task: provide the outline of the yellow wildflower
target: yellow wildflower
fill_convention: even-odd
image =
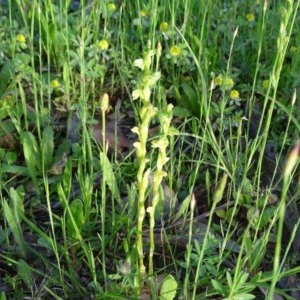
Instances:
[[[221,86],[223,83],[223,79],[221,75],[218,75],[215,79],[215,85],[217,86]]]
[[[26,40],[24,35],[20,34],[19,33],[16,37],[16,40],[20,43],[25,43]]]
[[[112,2],[108,4],[108,7],[109,11],[113,12],[114,11],[116,10],[116,6],[115,3]]]
[[[176,46],[172,46],[170,50],[170,54],[174,57],[176,57],[180,55],[181,54],[181,50],[180,47],[179,47],[175,45]]]
[[[233,100],[238,100],[239,98],[239,92],[236,90],[232,90],[230,93],[230,98]]]
[[[250,13],[246,15],[246,20],[247,18],[248,22],[252,22],[256,19],[255,18],[254,14]]]
[[[233,87],[234,83],[235,82],[231,79],[233,78],[227,77],[223,83],[225,90],[229,90]]]
[[[53,89],[57,89],[59,86],[59,81],[55,79],[51,81],[50,84]]]
[[[144,10],[141,10],[140,13],[141,18],[142,17],[146,17],[148,15],[148,11]]]
[[[167,22],[163,22],[160,24],[160,28],[159,26],[160,31],[165,32],[169,31],[168,30],[168,23]]]
[[[110,44],[106,41],[108,40],[102,39],[104,40],[99,41],[98,45],[101,50],[104,51],[108,49],[109,45]]]
[[[269,85],[269,80],[265,80],[262,82],[262,86],[264,89],[268,89]]]

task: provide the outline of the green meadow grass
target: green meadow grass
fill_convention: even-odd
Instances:
[[[48,1],[3,0],[0,7],[0,187],[0,299],[276,299],[297,299],[299,295],[299,194],[298,163],[300,126],[298,118],[299,102],[297,94],[300,85],[299,68],[299,1],[209,1],[196,0]]]

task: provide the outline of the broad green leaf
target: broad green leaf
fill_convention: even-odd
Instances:
[[[176,95],[176,100],[179,106],[183,107],[188,111],[192,113],[194,112],[193,108],[191,104],[188,100],[186,96],[181,93],[178,87],[174,86],[174,91]]]
[[[22,139],[24,155],[29,174],[36,185],[37,186],[38,186],[37,175],[37,169],[41,169],[41,162],[39,150],[37,142],[34,136],[31,132],[27,131],[23,133]]]
[[[167,275],[163,282],[163,283],[160,294],[160,300],[173,300],[175,297],[177,289],[177,283],[175,279],[171,274]]]
[[[115,177],[111,163],[108,158],[106,154],[103,152],[100,153],[100,158],[101,166],[103,174],[103,179],[108,186],[115,200],[116,199],[120,204],[120,195],[118,187],[116,178]]]
[[[84,222],[83,205],[80,199],[75,199],[71,204],[69,214],[67,215],[67,219],[66,224],[68,233],[70,237],[78,241],[81,237],[81,233],[83,226]]]
[[[183,90],[183,92],[186,97],[186,99],[189,103],[189,104],[192,108],[193,112],[195,112],[199,111],[199,98],[196,92],[195,93],[195,89],[188,84],[187,83],[183,83],[182,82],[181,87]]]
[[[271,207],[267,207],[263,210],[259,220],[258,225],[260,229],[262,228],[270,222],[273,218],[277,208],[274,206],[269,206]]]
[[[62,184],[63,190],[67,199],[68,199],[71,192],[72,184],[72,161],[69,159],[68,159],[65,166],[63,174],[63,179]]]
[[[53,130],[51,126],[46,126],[43,131],[42,138],[41,148],[42,150],[42,157],[44,164],[44,169],[47,170],[51,167],[53,158],[54,144],[54,135]]]
[[[22,65],[22,68],[24,68],[24,67],[29,65],[31,58],[31,56],[29,54],[25,53],[21,52],[23,53],[18,53],[14,58],[14,64],[17,64],[18,66]]]
[[[179,117],[183,118],[190,117],[191,115],[191,111],[190,111],[183,107],[179,106],[175,106],[173,110],[173,113],[174,117]]]
[[[21,175],[25,176],[29,175],[27,168],[22,166],[15,165],[1,164],[1,171],[2,173],[6,173],[19,174],[17,175],[23,174]]]
[[[21,185],[19,189],[18,187],[18,191],[13,188],[10,189],[10,195],[12,210],[16,223],[20,226],[24,213],[24,200],[25,192],[24,194],[24,189]],[[21,195],[23,196],[22,198],[21,198],[20,194]]]
[[[0,84],[0,99],[4,95],[10,81],[10,80],[15,72],[13,64],[9,61],[7,61],[1,69],[0,74],[0,79],[1,77]]]
[[[252,247],[249,258],[249,266],[250,270],[256,271],[259,267],[261,264],[261,263],[265,256],[266,250],[266,240],[268,240],[264,237],[262,237],[258,239],[252,244]]]
[[[16,162],[18,157],[16,152],[12,151],[9,151],[7,152],[5,157],[8,164],[10,165]]]
[[[189,194],[182,202],[179,208],[179,210],[178,210],[173,218],[174,222],[175,222],[181,218],[182,217],[186,215],[190,207],[191,196]]]
[[[212,279],[211,282],[215,290],[216,291],[222,295],[223,297],[225,290],[225,289],[221,283],[221,282],[214,279]]]
[[[16,129],[16,128],[12,120],[10,119],[6,120],[1,121],[0,128],[0,136],[4,136],[15,131]]]
[[[231,275],[227,270],[226,274],[227,282],[229,287],[231,288],[233,284]]]
[[[9,206],[7,202],[8,201],[3,201],[3,208],[4,218],[5,218],[12,233],[16,242],[20,248],[22,255],[25,256],[25,249],[24,242],[23,238],[22,231],[20,224],[16,219],[13,211]]]
[[[68,200],[69,190],[69,188],[67,192],[68,194],[67,196],[66,191],[65,191],[62,184],[58,184],[57,186],[57,190],[58,198],[63,208],[65,209],[67,208]]]
[[[27,264],[27,262],[22,259],[19,259],[17,266],[18,274],[22,280],[26,285],[29,289],[33,287],[33,275],[31,267]]]
[[[220,202],[222,199],[225,189],[228,177],[228,174],[225,173],[222,178],[220,182],[217,186],[213,195],[213,201],[216,203]]]

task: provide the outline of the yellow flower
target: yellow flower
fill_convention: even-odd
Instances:
[[[20,34],[19,33],[16,37],[16,40],[20,43],[25,43],[26,40],[24,35]]]
[[[116,6],[115,3],[112,2],[108,4],[108,7],[109,11],[113,12],[114,11],[116,10]]]
[[[246,20],[247,18],[248,22],[252,22],[256,19],[255,18],[254,14],[250,13],[246,15]]]
[[[232,90],[230,93],[230,98],[233,100],[238,100],[239,98],[239,92],[236,90]]]
[[[148,11],[144,10],[141,10],[140,13],[141,18],[142,17],[146,17],[148,15]]]
[[[223,82],[225,90],[229,90],[233,87],[234,83],[235,82],[231,79],[233,78],[227,77],[224,82],[224,84]]]
[[[221,75],[218,75],[215,79],[215,85],[217,86],[221,86],[223,83],[223,79]]]
[[[53,80],[50,82],[51,86],[53,89],[57,89],[59,86],[59,81],[55,79],[56,80]]]
[[[180,47],[176,46],[172,46],[170,50],[170,54],[174,57],[176,57],[180,55],[181,54],[181,50]]]
[[[167,22],[163,22],[160,24],[160,28],[159,26],[160,31],[165,32],[169,31],[168,30],[168,23]]]
[[[269,85],[269,80],[265,80],[262,82],[262,86],[264,89],[268,89]]]
[[[101,50],[104,51],[108,49],[109,45],[110,44],[106,41],[108,40],[102,39],[104,40],[99,41],[98,45]]]

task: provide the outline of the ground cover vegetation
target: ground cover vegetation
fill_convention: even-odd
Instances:
[[[299,1],[152,0],[86,1],[9,0],[1,1],[0,12],[0,229],[0,299],[9,299],[299,299],[300,281],[299,177],[298,156],[300,148],[299,100],[297,94],[300,85],[299,66]]]

